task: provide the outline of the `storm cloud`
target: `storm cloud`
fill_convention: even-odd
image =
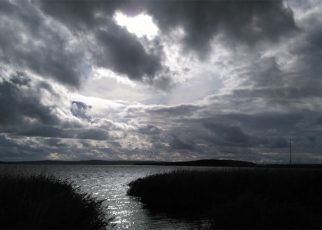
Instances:
[[[0,155],[0,160],[81,159],[166,160],[172,161],[208,158],[248,160],[258,162],[274,162],[285,163],[288,159],[288,141],[292,137],[294,149],[294,161],[300,163],[321,162],[322,124],[322,95],[321,90],[322,32],[321,3],[317,1],[252,1],[217,0],[213,1],[166,1],[126,0],[108,1],[98,0],[58,1],[29,0],[25,1],[0,1],[0,8]],[[121,15],[125,21],[120,22],[116,15]]]
[[[40,1],[41,8],[46,13],[69,28],[72,33],[77,37],[88,36],[92,41],[87,44],[90,52],[92,61],[99,66],[109,68],[121,74],[124,74],[131,79],[138,80],[142,80],[144,77],[153,79],[163,67],[161,57],[156,54],[147,51],[136,37],[123,28],[117,25],[113,19],[113,15],[117,9],[119,9],[127,2],[121,1],[79,1],[75,2],[71,1]]]
[[[261,2],[252,0],[240,1],[229,0],[203,1],[185,1],[181,0],[177,1],[159,1],[145,1],[147,11],[153,15],[160,28],[166,31],[170,31],[177,27],[182,27],[185,33],[184,40],[185,47],[193,50],[202,56],[208,53],[212,39],[217,36],[223,33],[228,39],[234,42],[247,44],[252,46],[258,42],[265,41],[275,41],[297,29],[291,9],[284,6],[282,1],[263,1]]]
[[[53,125],[59,122],[59,120],[54,112],[54,107],[43,105],[40,100],[37,90],[33,91],[32,87],[38,87],[36,86],[31,86],[30,78],[22,73],[18,72],[7,80],[3,80],[0,84],[0,117],[1,115],[0,125],[3,127],[14,125],[20,125],[29,121],[30,120],[34,120],[38,122],[43,123],[50,125]]]
[[[55,79],[67,85],[74,87],[79,86],[83,75],[81,70],[83,61],[80,55],[80,51],[70,43],[70,39],[67,33],[54,23],[47,20],[40,12],[40,11],[27,1],[20,3],[12,3],[8,1],[2,1],[0,8],[2,22],[0,26],[2,32],[0,38],[0,58],[3,63],[11,65],[18,69],[23,70],[28,69],[42,76]]]

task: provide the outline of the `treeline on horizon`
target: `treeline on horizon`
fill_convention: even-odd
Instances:
[[[235,160],[209,159],[200,159],[202,160],[184,161],[176,161],[172,162],[166,161],[149,161],[121,160],[79,160],[75,161],[61,160],[50,160],[28,161],[0,161],[0,164],[7,165],[19,164],[26,165],[141,165],[164,166],[189,166],[222,167],[242,167],[265,168],[269,167],[272,168],[322,168],[322,164],[318,163],[313,164],[299,163],[291,163],[293,164],[285,163],[257,163],[246,161]]]

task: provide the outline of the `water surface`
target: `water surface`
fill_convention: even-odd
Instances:
[[[163,214],[150,213],[148,210],[143,208],[141,203],[135,198],[127,196],[126,192],[128,188],[128,183],[138,178],[147,176],[147,175],[180,169],[190,169],[199,170],[210,169],[206,167],[161,166],[122,166],[100,165],[36,165],[22,165],[18,166],[10,165],[2,165],[2,170],[14,170],[24,174],[29,173],[45,173],[52,174],[61,179],[67,179],[80,189],[81,191],[90,193],[95,197],[105,200],[103,204],[108,215],[114,217],[113,223],[115,224],[114,229],[157,229],[208,229],[209,224],[204,220],[173,219]]]

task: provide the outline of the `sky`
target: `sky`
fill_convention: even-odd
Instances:
[[[120,0],[111,1],[97,0],[24,0],[0,0],[0,161],[59,160],[153,160],[176,161],[204,159],[223,159],[242,160],[263,163],[287,163],[289,158],[289,138],[292,137],[293,163],[322,163],[322,1],[316,0],[253,1],[249,0],[202,1]]]

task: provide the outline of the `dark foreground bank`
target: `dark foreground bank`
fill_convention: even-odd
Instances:
[[[33,229],[37,228],[46,229],[104,229],[109,224],[103,212],[102,201],[98,201],[87,194],[81,193],[69,183],[65,181],[60,181],[56,178],[41,175],[24,177],[18,176],[7,175],[5,176],[0,176],[0,229],[17,229],[26,228]]]
[[[214,228],[306,228],[322,229],[322,170],[316,169],[274,169],[255,168],[251,169],[237,169],[222,171],[176,171],[168,173],[153,175],[131,182],[129,186],[128,195],[139,197],[145,207],[153,211],[162,212],[169,214],[175,217],[207,217]]]

